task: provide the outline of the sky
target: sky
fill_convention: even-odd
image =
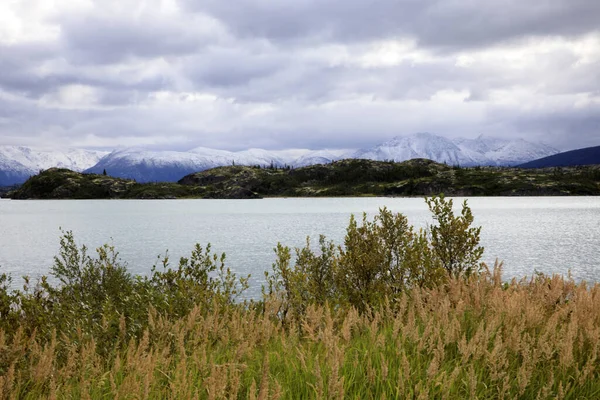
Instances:
[[[188,0],[0,0],[0,145],[61,146],[106,149],[125,146],[180,150],[201,146],[236,151],[252,147],[271,149],[331,149],[367,147],[399,135],[428,131],[451,138],[485,135],[543,142],[562,150],[600,145],[600,1],[592,0]]]

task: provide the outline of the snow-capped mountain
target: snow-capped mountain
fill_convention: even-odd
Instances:
[[[452,165],[465,165],[469,160],[462,153],[459,147],[450,140],[443,137],[428,133],[418,133],[413,135],[404,137],[400,136],[369,149],[359,150],[353,154],[353,158],[359,158],[384,161],[382,160],[403,161],[416,158],[425,158]]]
[[[0,186],[8,186],[21,183],[25,181],[28,177],[32,175],[31,171],[26,167],[22,164],[16,161],[7,158],[0,153]]]
[[[105,170],[112,176],[134,179],[139,182],[170,181],[176,181],[188,174],[220,166],[235,165],[255,165],[268,166],[272,164],[280,167],[286,164],[284,160],[276,155],[261,149],[251,149],[238,152],[233,152],[199,147],[186,152],[172,151],[152,151],[136,148],[129,148],[115,151],[104,157],[94,166],[86,170],[86,172],[101,173]]]
[[[558,150],[542,144],[537,144],[521,139],[511,140],[481,136],[475,139],[450,139],[430,133],[419,133],[408,136],[399,136],[371,148],[358,150],[297,150],[271,151],[260,149],[250,149],[236,152],[199,147],[186,151],[151,151],[139,148],[126,148],[107,153],[77,149],[72,149],[59,152],[44,152],[25,147],[0,146],[0,186],[24,182],[28,177],[50,167],[63,167],[78,171],[102,173],[105,169],[110,176],[129,178],[142,182],[163,181],[177,181],[187,174],[221,166],[233,165],[290,166],[299,167],[332,162],[344,158],[403,161],[415,158],[425,158],[451,165],[471,166],[480,165],[507,166],[521,164],[558,153]]]
[[[236,164],[241,165],[256,165],[267,166],[272,165],[282,166],[291,161],[272,152],[263,149],[253,148],[237,152],[218,150],[202,147],[198,147],[188,151],[191,153],[209,158],[215,161],[215,163],[221,166]]]
[[[31,170],[39,172],[40,169],[46,169],[54,167],[67,168],[76,171],[82,171],[96,164],[107,152],[78,149],[68,149],[56,151],[41,151],[29,147],[19,146],[0,146],[0,154],[7,158],[18,162]]]
[[[351,158],[355,151],[343,150],[317,150],[315,151],[310,151],[305,154],[301,156],[290,164],[296,167],[301,167],[318,164],[327,164],[339,160],[346,158]]]
[[[175,181],[190,173],[223,165],[219,156],[209,156],[187,152],[167,151],[151,151],[135,148],[129,148],[115,151],[104,157],[94,166],[86,170],[85,172],[102,173],[105,169],[110,176],[134,179],[140,182],[165,181]]]
[[[408,136],[400,136],[369,149],[359,150],[353,154],[353,158],[363,158],[375,160],[384,160],[403,161],[415,158],[425,158],[450,165],[471,166],[481,165],[504,166],[516,165],[535,159],[558,153],[558,150],[543,144],[537,144],[520,139],[512,140],[480,136],[475,139],[449,139],[430,133],[419,133]]]
[[[272,165],[282,167],[287,165],[297,167],[330,162],[348,157],[351,153],[347,150],[335,150],[301,151],[302,155],[298,158],[284,155],[280,152],[264,150],[256,148],[235,152],[198,147],[185,152],[171,151],[152,151],[136,148],[130,148],[114,151],[100,160],[98,164],[86,170],[86,172],[101,173],[105,170],[112,176],[134,179],[139,182],[168,181],[176,181],[188,174],[220,166],[237,165],[253,166],[258,165],[265,167]]]
[[[275,154],[263,149],[252,148],[247,150],[236,152],[234,153],[236,157],[236,164],[243,165],[256,165],[267,166],[271,165],[278,166],[284,166],[289,161]]]
[[[538,145],[522,140],[507,140],[480,136],[476,139],[460,139],[452,140],[430,133],[418,133],[410,136],[398,137],[373,147],[356,151],[344,150],[326,150],[306,151],[296,159],[280,156],[281,152],[273,152],[261,149],[252,149],[235,152],[199,147],[186,152],[166,151],[151,151],[133,148],[115,151],[104,158],[87,172],[102,173],[105,169],[109,175],[135,179],[140,182],[157,181],[177,181],[187,174],[225,165],[244,165],[279,166],[290,165],[296,167],[328,163],[344,158],[363,158],[375,160],[385,160],[402,161],[415,158],[425,158],[451,165],[471,166],[478,165],[515,165],[547,155],[555,154],[557,151],[544,145]]]
[[[521,139],[510,140],[483,136],[482,135],[475,139],[457,139],[453,142],[458,145],[463,153],[467,154],[472,157],[475,162],[473,165],[493,165],[504,166],[518,165],[527,162],[559,153],[558,150],[544,144],[538,143],[534,143]]]
[[[54,167],[67,168],[76,171],[82,171],[96,164],[108,152],[94,151],[79,149],[69,149],[53,151],[44,151],[22,146],[0,146],[0,185],[10,185],[24,182],[29,176],[37,174],[41,170]]]

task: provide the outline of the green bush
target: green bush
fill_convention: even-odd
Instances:
[[[152,304],[157,310],[170,316],[181,317],[187,315],[194,307],[199,306],[206,310],[210,309],[216,301],[221,308],[234,305],[248,287],[248,277],[239,279],[230,269],[225,267],[225,254],[212,254],[210,243],[205,249],[197,243],[189,258],[181,258],[176,269],[170,268],[168,256],[162,260],[162,272],[154,266],[151,272],[151,277],[144,281],[149,287],[150,292],[154,294]]]
[[[0,328],[4,327],[2,325],[14,326],[15,318],[16,316],[13,311],[13,306],[15,302],[15,297],[13,293],[12,294],[10,288],[12,281],[10,276],[4,273],[0,274],[0,321],[2,321]]]
[[[23,290],[12,290],[10,276],[0,274],[0,398],[122,398],[181,399],[403,398],[494,399],[502,398],[579,399],[600,397],[600,285],[536,273],[533,278],[502,282],[501,265],[481,271],[479,233],[466,202],[459,216],[452,212],[452,202],[441,197],[427,200],[434,222],[427,229],[415,230],[404,216],[383,209],[372,219],[351,219],[343,246],[338,246],[321,235],[315,247],[308,238],[305,246],[294,250],[279,244],[273,274],[268,276],[264,302],[240,303],[238,297],[248,285],[225,268],[225,258],[199,246],[172,269],[166,256],[147,278],[129,274],[111,246],[102,246],[92,255],[76,244],[70,231],[63,234],[60,252],[51,270],[55,284],[44,278],[32,286],[26,278]]]
[[[362,313],[378,308],[388,301],[394,302],[413,287],[430,288],[445,283],[449,279],[478,273],[483,249],[479,245],[480,228],[472,228],[473,215],[465,202],[460,215],[454,216],[451,200],[439,197],[426,200],[435,221],[428,229],[415,229],[402,214],[396,214],[384,208],[370,221],[364,213],[360,224],[352,215],[343,245],[337,245],[320,235],[316,250],[308,238],[304,247],[295,249],[294,258],[289,247],[278,244],[272,273],[268,274],[263,300],[256,303],[240,303],[240,297],[248,287],[248,278],[238,278],[225,265],[225,255],[212,254],[210,246],[196,245],[189,258],[181,258],[175,268],[171,267],[167,256],[161,260],[161,267],[153,266],[150,276],[135,276],[129,273],[112,245],[100,246],[91,256],[85,246],[78,246],[71,232],[64,232],[60,242],[60,250],[50,270],[53,280],[43,277],[34,284],[27,277],[22,290],[10,290],[10,276],[0,275],[0,329],[9,335],[16,334],[17,326],[28,335],[34,334],[49,341],[57,335],[72,341],[80,341],[85,337],[93,337],[101,354],[112,353],[132,339],[139,339],[149,327],[150,320],[158,316],[181,318],[196,310],[201,313],[209,313],[215,310],[261,308],[274,298],[280,301],[279,317],[287,323],[305,316],[309,305],[328,306],[338,309],[354,308]]]
[[[481,227],[472,227],[474,219],[473,215],[465,199],[460,216],[455,216],[453,210],[453,199],[446,200],[443,196],[425,199],[436,223],[430,227],[430,241],[435,254],[448,274],[458,276],[465,274],[469,275],[480,270],[481,266],[480,260],[485,249],[479,246]]]
[[[295,249],[295,261],[292,266],[291,248],[279,244],[275,250],[276,256],[272,274],[267,274],[268,283],[265,293],[282,297],[282,316],[296,318],[302,316],[309,304],[351,305],[361,312],[378,307],[388,300],[392,301],[408,288],[416,286],[423,287],[432,287],[442,284],[450,277],[468,276],[480,271],[483,248],[479,246],[480,228],[472,227],[473,217],[467,202],[463,203],[461,215],[455,216],[452,208],[454,203],[440,195],[426,200],[435,222],[429,228],[416,230],[403,214],[394,214],[386,208],[381,209],[371,222],[364,213],[360,225],[352,215],[346,234],[343,246],[336,246],[321,235],[319,239],[319,251],[313,251],[308,238],[305,247]]]
[[[189,258],[181,258],[176,269],[171,268],[167,256],[162,261],[162,271],[154,267],[150,276],[133,276],[121,262],[113,246],[105,245],[97,248],[95,256],[90,255],[86,246],[78,246],[71,232],[63,232],[60,242],[60,250],[50,270],[51,275],[58,284],[52,284],[45,275],[33,285],[27,276],[22,290],[10,290],[10,277],[0,274],[0,329],[12,336],[18,327],[25,330],[24,334],[34,334],[50,340],[57,335],[71,341],[81,341],[83,337],[95,338],[99,353],[106,354],[121,346],[126,346],[130,339],[141,337],[150,324],[150,314],[178,318],[189,314],[196,307],[202,312],[208,312],[213,308],[238,307],[237,299],[248,286],[246,278],[239,279],[228,269],[224,267],[224,257],[211,254],[210,245],[204,249],[198,244]]]

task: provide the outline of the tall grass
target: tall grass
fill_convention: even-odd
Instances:
[[[10,337],[0,332],[1,365],[0,392],[6,398],[172,398],[176,399],[301,398],[590,398],[600,397],[599,355],[600,331],[600,285],[590,287],[556,276],[501,283],[500,267],[475,278],[450,280],[444,286],[433,288],[412,288],[401,294],[394,303],[389,302],[376,309],[360,314],[355,309],[333,310],[329,307],[309,305],[297,328],[284,329],[277,315],[280,305],[276,299],[268,299],[260,311],[239,307],[233,309],[216,305],[210,313],[196,306],[184,318],[171,318],[148,309],[148,326],[139,339],[117,340],[109,357],[98,351],[96,337],[69,338],[55,334],[48,341],[34,334],[25,335],[21,327]]]
[[[94,300],[85,297],[79,284],[88,280],[85,271],[56,289],[43,283],[25,293],[5,292],[4,304],[13,303],[0,309],[0,394],[1,398],[47,399],[304,399],[487,398],[594,399],[600,397],[600,284],[575,283],[571,278],[537,275],[528,279],[502,282],[500,265],[467,274],[450,273],[434,285],[411,283],[372,304],[360,301],[356,306],[339,294],[302,297],[309,300],[297,312],[284,312],[298,307],[285,289],[266,291],[263,300],[250,302],[235,301],[235,295],[242,286],[205,250],[197,252],[173,270],[166,266],[160,275],[144,279],[118,272],[119,279],[100,279],[106,272],[101,263],[94,266],[78,251],[80,265],[91,268],[97,284],[123,282],[130,288],[121,305],[114,303],[119,296],[96,290]],[[342,256],[330,250],[332,265]],[[40,311],[57,314],[41,320]],[[100,308],[97,313],[87,309],[91,303]],[[70,246],[68,238],[62,249]]]

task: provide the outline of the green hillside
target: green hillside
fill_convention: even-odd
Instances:
[[[83,174],[63,169],[49,169],[31,178],[18,189],[7,194],[14,199],[77,199],[109,198],[126,199],[213,198],[307,197],[348,196],[422,196],[442,193],[453,196],[503,196],[600,195],[600,166],[535,169],[484,167],[463,168],[450,166],[423,159],[416,159],[398,163],[349,159],[323,165],[317,165],[294,169],[288,168],[283,169],[240,166],[220,167],[184,176],[178,183],[151,183],[141,184],[134,181],[93,174]]]

